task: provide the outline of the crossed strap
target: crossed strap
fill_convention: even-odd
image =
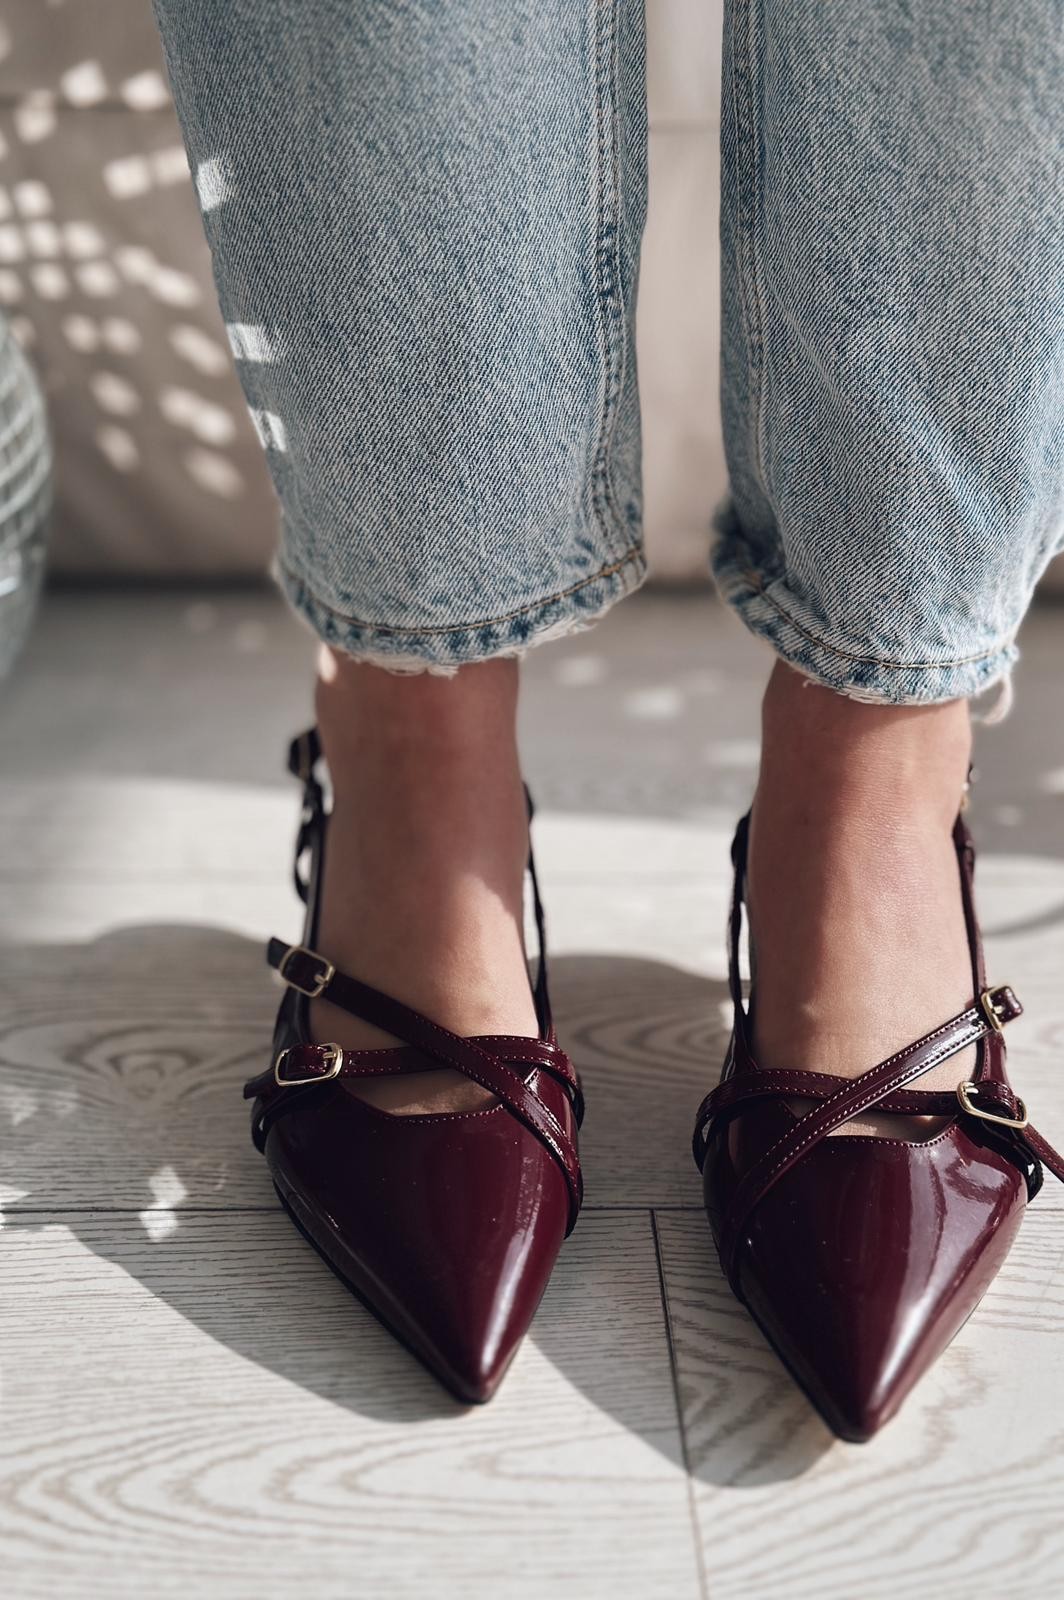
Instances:
[[[266,958],[288,986],[309,999],[322,998],[404,1042],[398,1047],[349,1051],[336,1044],[296,1043],[282,1050],[271,1069],[248,1081],[243,1097],[260,1100],[266,1121],[285,1103],[314,1085],[330,1081],[426,1070],[426,1059],[459,1072],[491,1093],[544,1145],[559,1166],[570,1193],[570,1231],[582,1204],[583,1184],[576,1142],[535,1088],[535,1074],[546,1074],[566,1091],[577,1127],[583,1118],[583,1098],[576,1070],[555,1039],[547,992],[544,915],[531,854],[529,862],[540,947],[534,997],[541,1026],[541,1037],[487,1035],[463,1038],[383,992],[341,972],[319,952],[271,938]],[[320,753],[315,733],[293,742],[289,765],[304,781],[304,810],[297,841],[295,882],[304,901],[309,887],[299,874],[300,859],[325,824],[323,797],[313,771]]]
[[[947,1116],[977,1120],[1025,1171],[1030,1198],[1042,1187],[1044,1165],[1064,1183],[1064,1159],[1028,1122],[1026,1107],[1002,1076],[988,1076],[981,1066],[977,1079],[961,1082],[954,1092],[910,1089],[914,1081],[951,1056],[981,1040],[1002,1059],[1000,1033],[1023,1010],[1011,987],[984,988],[971,1006],[854,1079],[798,1070],[760,1069],[750,1051],[748,1015],[742,997],[738,962],[748,818],[742,819],[733,848],[736,875],[730,922],[730,984],[735,1010],[735,1027],[723,1081],[704,1098],[696,1120],[692,1152],[701,1171],[712,1139],[720,1137],[730,1120],[763,1098],[787,1098],[815,1103],[752,1164],[736,1185],[720,1227],[719,1244],[722,1266],[738,1293],[738,1256],[752,1212],[781,1178],[823,1140],[854,1117],[870,1109],[890,1114]],[[971,894],[971,842],[960,821],[957,834],[966,911],[980,973],[982,959],[976,936]]]

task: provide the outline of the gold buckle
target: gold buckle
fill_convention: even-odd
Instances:
[[[995,1004],[993,998],[994,993],[1007,986],[997,986],[997,989],[984,989],[979,996],[979,1004],[989,1024],[993,1030],[999,1033],[1003,1032],[1005,1022],[1007,1019],[1002,1008]]]
[[[986,1111],[975,1105],[971,1098],[971,1091],[978,1092],[979,1085],[970,1080],[959,1083],[956,1092],[960,1104],[965,1112],[982,1120],[1019,1130],[1027,1127],[1029,1119],[1025,1103],[1017,1096],[1018,1116],[1012,1117]]]
[[[310,1046],[324,1052],[326,1057],[327,1071],[300,1078],[291,1078],[282,1076],[282,1069],[285,1059],[292,1054],[294,1049],[304,1047],[288,1047],[281,1052],[274,1065],[274,1079],[278,1086],[288,1087],[329,1081],[339,1075],[343,1062],[343,1048],[334,1042],[319,1046]]]
[[[316,952],[300,945],[289,947],[280,963],[278,969],[279,975],[286,984],[312,999],[320,997],[334,977],[336,969],[333,964]],[[299,955],[305,955],[313,961],[321,964],[321,971],[316,974],[313,987],[306,987],[288,975],[287,968],[293,957]]]

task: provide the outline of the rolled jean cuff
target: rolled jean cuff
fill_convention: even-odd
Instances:
[[[711,566],[720,595],[753,634],[766,641],[780,658],[806,678],[862,703],[893,705],[920,705],[974,698],[1007,680],[1018,653],[1011,636],[984,649],[936,660],[933,651],[921,649],[918,638],[903,657],[875,653],[873,625],[862,638],[845,629],[832,627],[784,576],[772,577],[759,568],[735,521],[730,504],[718,511]]]
[[[285,559],[277,558],[274,575],[296,613],[325,644],[359,661],[398,673],[426,672],[447,677],[463,666],[485,660],[520,657],[533,646],[575,633],[593,625],[613,604],[639,587],[647,574],[643,547],[636,545],[605,567],[560,592],[546,595],[499,616],[464,621],[433,628],[401,627],[373,622],[350,615],[315,592]]]

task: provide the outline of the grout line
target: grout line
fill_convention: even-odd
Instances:
[[[688,1507],[702,1599],[708,1600],[708,1581],[694,1491],[694,1481],[682,1406],[678,1365],[673,1335],[672,1318],[664,1267],[656,1210],[652,1208],[649,1212],[652,1236],[658,1273],[660,1295],[669,1355],[675,1409],[687,1486]]]

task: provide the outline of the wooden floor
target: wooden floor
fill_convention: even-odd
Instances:
[[[563,1584],[576,1599],[1016,1600],[1064,1591],[1064,1190],[1046,1186],[997,1285],[899,1419],[866,1448],[834,1443],[722,1284],[703,1221],[688,1143],[693,1111],[717,1072],[726,1023],[721,941],[728,831],[752,786],[761,652],[705,598],[639,597],[596,630],[532,656],[524,711],[528,773],[539,797],[538,843],[551,917],[561,1027],[590,1092],[583,1148],[589,1200],[523,1351],[496,1401],[476,1412],[456,1406],[338,1285],[282,1215],[248,1135],[240,1082],[265,1062],[275,993],[261,957],[263,937],[298,927],[287,882],[296,793],[282,771],[283,743],[307,718],[310,642],[271,595],[55,595],[20,672],[0,695],[0,899],[5,933],[0,1018],[0,1585],[7,1600],[174,1595],[199,1599],[545,1600]],[[1064,1141],[1064,723],[1060,715],[1064,613],[1032,617],[1012,718],[981,736],[975,815],[992,977],[1015,984],[1029,1011],[1010,1034],[1015,1077],[1047,1134]]]

